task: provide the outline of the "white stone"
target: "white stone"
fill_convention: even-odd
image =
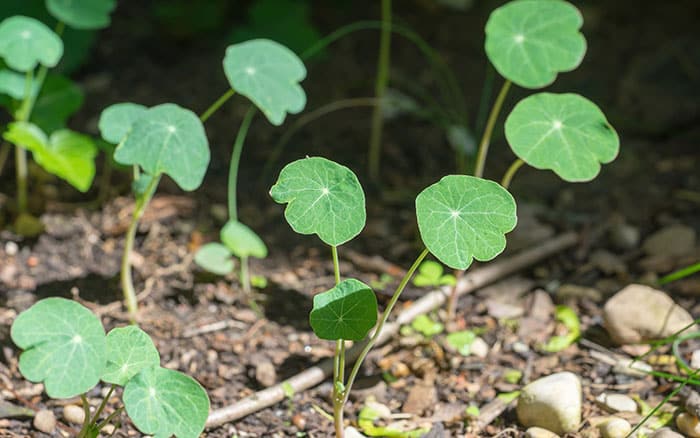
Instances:
[[[67,422],[75,424],[82,424],[85,419],[85,413],[83,408],[76,405],[70,404],[63,407],[63,417]]]
[[[480,337],[476,337],[470,346],[470,353],[475,356],[481,358],[485,358],[488,354],[490,348],[486,342]]]
[[[612,412],[637,412],[637,403],[629,396],[622,394],[612,394],[602,393],[595,399],[599,402],[608,410]]]
[[[56,419],[54,414],[52,411],[43,409],[37,412],[34,418],[33,423],[34,427],[41,432],[48,434],[53,434],[56,427]]]
[[[355,428],[351,426],[349,426],[345,428],[344,433],[345,438],[367,438]]]
[[[526,430],[525,434],[525,438],[559,438],[559,435],[555,434],[555,433],[543,428],[537,427],[531,427]]]
[[[674,431],[667,427],[665,427],[663,428],[658,429],[649,435],[647,436],[650,438],[685,438],[680,434]]]
[[[581,383],[578,376],[570,372],[560,372],[539,379],[525,386],[522,390],[518,400],[516,410],[519,421],[524,427],[540,427],[558,434],[562,434],[577,430],[581,421],[582,397]]]
[[[627,436],[631,431],[631,427],[630,423],[626,420],[619,418],[614,417],[600,425],[599,429],[601,433],[602,438],[623,438]]]

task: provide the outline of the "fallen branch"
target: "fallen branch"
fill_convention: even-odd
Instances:
[[[260,391],[233,404],[215,410],[210,413],[206,426],[212,428],[239,419],[285,400],[285,387],[291,387],[296,394],[319,384],[332,375],[333,359],[326,359],[320,363],[288,379],[284,382]],[[474,270],[461,278],[456,287],[457,296],[464,295],[531,265],[543,259],[574,245],[578,240],[577,233],[569,232],[547,241],[537,247],[489,264]],[[401,326],[409,323],[418,316],[429,312],[443,305],[451,291],[448,286],[433,291],[422,297],[400,313],[393,323],[387,324],[378,339],[376,345],[380,345],[395,336]],[[364,344],[359,343],[347,351],[347,363],[355,362]]]

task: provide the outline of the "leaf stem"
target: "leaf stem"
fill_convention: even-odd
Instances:
[[[331,247],[332,256],[334,271],[334,278],[337,286],[340,282],[340,277],[339,260],[337,246],[333,245]]]
[[[203,112],[200,116],[200,121],[203,123],[207,121],[221,106],[233,96],[236,92],[232,87],[223,94]]]
[[[251,293],[251,288],[249,274],[249,259],[246,255],[246,257],[241,257],[240,270],[240,279],[241,285],[246,296],[252,300]]]
[[[334,425],[336,433],[336,437],[342,438],[344,434],[343,408],[345,404],[344,393],[345,343],[344,339],[337,339],[334,355],[333,380],[333,411]],[[340,273],[338,252],[336,244],[331,246],[335,283],[337,286],[340,282]]]
[[[234,143],[229,170],[228,181],[228,210],[230,220],[237,221],[237,179],[241,155],[244,143],[251,123],[256,112],[256,107],[252,104],[246,113],[237,133]]]
[[[481,178],[483,177],[484,167],[491,139],[495,125],[507,94],[511,85],[511,80],[505,80],[493,105],[490,112],[482,138],[479,145],[475,166],[474,176]]]
[[[380,37],[380,43],[377,70],[375,82],[375,96],[380,102],[384,97],[389,77],[391,42],[392,12],[391,0],[381,0],[382,25]],[[382,112],[382,104],[373,107],[371,123],[368,164],[370,178],[377,183],[379,176],[381,156],[381,145],[383,125]]]
[[[522,159],[518,158],[509,166],[501,181],[501,186],[508,189],[513,178],[515,174],[525,163]]]
[[[103,399],[100,405],[96,411],[93,417],[94,419],[98,419],[99,417],[102,413],[108,402],[108,401],[116,387],[116,385],[115,384],[111,384],[110,388],[107,394]]]
[[[0,175],[2,175],[4,167],[7,161],[8,156],[11,149],[11,144],[7,142],[3,141],[1,145],[0,146]]]

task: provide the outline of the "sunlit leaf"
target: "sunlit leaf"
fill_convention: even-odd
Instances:
[[[415,330],[419,332],[424,336],[429,337],[442,333],[444,330],[444,326],[442,323],[435,321],[426,315],[418,315],[411,323],[411,327]]]
[[[475,332],[470,330],[462,330],[464,331],[459,331],[448,334],[446,338],[446,342],[453,348],[459,352],[462,356],[468,356],[471,352],[471,346],[474,341],[477,337]]]
[[[252,256],[258,258],[265,258],[267,255],[267,248],[261,238],[250,228],[241,222],[229,220],[221,230],[221,240],[232,253],[239,258]]]
[[[160,356],[153,342],[148,334],[136,326],[129,326],[113,329],[109,332],[106,339],[107,345],[107,365],[102,377],[103,381],[123,386],[133,377],[144,369],[160,365]]]

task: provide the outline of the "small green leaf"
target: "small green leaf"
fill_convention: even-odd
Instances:
[[[0,69],[0,93],[5,94],[16,100],[20,100],[24,98],[25,92],[25,79],[23,75],[8,69]]]
[[[443,263],[455,269],[465,269],[470,266],[474,258],[480,261],[490,261],[504,250],[506,243],[504,234],[513,230],[517,222],[515,201],[508,191],[498,184],[488,180],[464,175],[449,175],[422,191],[416,198],[416,208],[419,230],[423,241],[432,254]]]
[[[79,303],[62,298],[47,298],[36,303],[17,317],[12,326],[11,336],[15,344],[23,350],[19,360],[19,369],[23,376],[33,382],[43,382],[48,395],[53,398],[69,398],[86,392],[94,387],[99,381],[106,363],[106,346],[105,333],[99,318]]]
[[[342,339],[357,341],[362,340],[377,321],[377,301],[374,293],[369,286],[355,279],[346,279],[330,290],[314,296],[313,303],[313,308],[310,314],[310,324],[315,334],[321,339],[334,340]]]
[[[285,219],[298,234],[317,234],[322,241],[329,245],[338,246],[358,235],[365,225],[366,217],[364,192],[355,174],[346,167],[321,157],[312,157],[294,161],[283,168],[275,185],[271,189],[270,194],[277,203],[288,203],[285,212]]]
[[[426,315],[418,315],[411,323],[411,327],[415,330],[419,332],[426,337],[431,337],[438,334],[442,333],[444,330],[444,326],[442,323],[435,321]]]
[[[478,418],[480,414],[480,410],[478,406],[476,405],[470,405],[465,409],[465,414],[468,418],[473,419],[478,419]]]
[[[123,395],[123,402],[130,419],[141,432],[152,435],[156,438],[167,438],[174,435],[180,438],[197,438],[204,428],[209,411],[209,400],[206,392],[197,381],[186,375],[176,371],[158,367],[151,367],[143,370],[127,382]]]
[[[265,289],[268,285],[268,281],[266,277],[261,275],[251,275],[250,278],[250,282],[252,287],[259,289]]]
[[[81,107],[84,99],[83,91],[72,81],[64,76],[56,75],[48,75],[37,98],[31,117],[31,121],[43,129],[46,133],[52,133],[59,129],[65,128],[67,120]]]
[[[13,69],[22,72],[26,72],[34,69],[39,64],[49,67],[54,67],[59,61],[63,53],[63,43],[58,35],[38,20],[23,16],[12,16],[0,22],[0,57],[4,58],[7,65]]]
[[[116,0],[46,0],[46,6],[50,13],[57,19],[76,29],[101,29],[109,26],[110,22],[110,15],[116,5]]]
[[[157,176],[163,173],[168,174],[183,190],[190,191],[200,186],[206,172],[210,158],[209,144],[202,123],[193,112],[173,104],[166,103],[148,109],[143,116],[134,122],[132,128],[127,136],[116,149],[114,157],[117,162],[127,165],[138,164],[149,174]]]
[[[452,286],[456,284],[456,278],[452,275],[449,274],[443,275],[443,268],[440,264],[430,260],[423,262],[420,266],[416,275],[413,281],[414,285],[419,287],[447,285]]]
[[[549,339],[546,344],[541,347],[542,350],[547,352],[554,353],[564,350],[574,343],[580,336],[580,321],[574,310],[567,306],[563,305],[558,305],[555,310],[555,318],[567,329],[568,333],[565,335],[554,336]]]
[[[263,112],[272,124],[278,126],[282,124],[287,113],[296,114],[303,110],[306,103],[306,96],[303,89],[298,83],[306,77],[306,70],[304,64],[293,52],[282,45],[270,40],[256,39],[228,47],[223,61],[224,71],[231,86],[237,92],[247,97]]]
[[[471,346],[476,338],[476,333],[470,330],[465,330],[448,334],[446,338],[446,342],[453,348],[459,352],[462,356],[468,356],[471,352]]]
[[[510,2],[493,11],[486,25],[485,49],[490,61],[501,75],[522,87],[534,89],[549,85],[555,80],[558,73],[574,70],[581,62],[586,52],[586,42],[579,30],[584,22],[581,13],[570,3],[559,0],[519,0]]]
[[[109,143],[118,144],[124,139],[132,127],[133,123],[140,118],[144,116],[148,109],[146,106],[133,103],[118,103],[105,108],[101,113],[98,125],[102,138]]]
[[[503,377],[506,382],[511,384],[515,384],[519,382],[523,375],[522,371],[515,369],[507,369],[504,373]]]
[[[160,366],[160,356],[153,342],[148,334],[136,326],[128,326],[113,329],[109,332],[106,339],[107,345],[107,365],[101,379],[105,382],[123,386],[134,376],[146,368]]]
[[[518,390],[515,391],[503,393],[499,393],[497,396],[498,399],[507,404],[518,398],[521,392],[522,391]]]
[[[241,222],[229,220],[221,230],[221,240],[231,252],[231,253],[240,258],[252,256],[258,258],[265,258],[268,252],[267,248],[261,238],[250,228]]]
[[[529,165],[539,169],[551,169],[564,180],[572,182],[590,181],[600,172],[601,163],[608,163],[616,158],[619,148],[619,139],[615,131],[599,108],[589,100],[577,94],[564,94],[538,93],[524,99],[517,104],[508,117],[505,124],[506,137],[514,153]]]
[[[234,267],[234,263],[231,252],[226,246],[216,242],[212,242],[206,244],[199,248],[195,255],[194,260],[197,265],[208,271],[218,275],[225,275],[233,271]]]

